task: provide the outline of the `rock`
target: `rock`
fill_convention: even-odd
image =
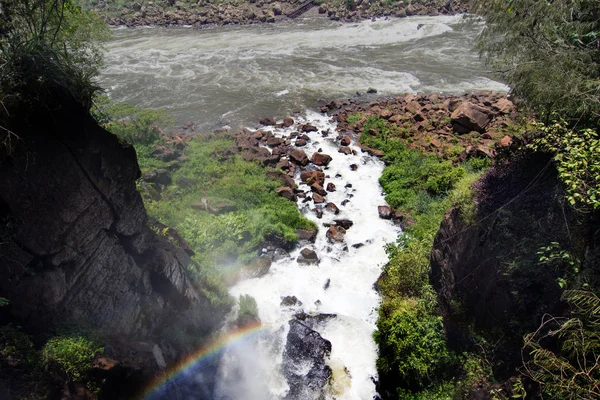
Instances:
[[[283,296],[280,305],[282,307],[287,307],[302,306],[302,302],[298,300],[296,296]]]
[[[347,146],[341,146],[338,150],[339,153],[342,153],[347,155],[352,154],[352,150]]]
[[[322,166],[326,166],[331,162],[332,158],[328,155],[323,153],[316,152],[312,154],[311,160],[315,165]]]
[[[322,196],[326,196],[327,195],[327,191],[319,184],[315,182],[310,185],[311,189],[311,191],[318,194]]]
[[[392,208],[389,206],[385,205],[383,206],[378,206],[378,213],[380,218],[385,219],[391,219],[394,213]]]
[[[314,132],[318,131],[318,128],[309,123],[308,123],[300,126],[299,129],[300,132]]]
[[[342,227],[347,230],[351,227],[353,226],[353,221],[352,221],[348,219],[337,219],[333,221],[337,224],[335,225],[337,225]]]
[[[298,240],[301,241],[307,241],[313,243],[315,242],[317,232],[314,230],[310,230],[296,229],[296,233],[298,236]]]
[[[458,133],[467,133],[471,131],[484,132],[491,119],[489,116],[489,112],[484,108],[469,102],[464,102],[458,106],[451,116],[451,121],[454,131]]]
[[[320,170],[314,170],[312,171],[305,171],[301,173],[300,177],[302,182],[304,182],[308,184],[317,183],[321,185],[323,185],[325,180],[325,173]]]
[[[500,147],[510,147],[510,144],[511,146],[513,140],[512,139],[510,136],[506,135],[500,141]]]
[[[294,180],[288,175],[279,171],[269,171],[268,173],[267,171],[267,176],[272,179],[280,182],[285,186],[291,188],[296,188],[296,184]]]
[[[243,267],[239,272],[238,279],[248,279],[257,278],[263,276],[268,273],[272,263],[272,260],[267,256],[263,255],[254,259],[248,264]]]
[[[180,152],[171,148],[167,146],[162,145],[158,145],[153,148],[151,155],[154,158],[166,162],[172,161],[176,159],[181,156]]]
[[[295,399],[324,399],[327,392],[326,388],[332,376],[331,368],[326,363],[326,359],[331,352],[331,343],[301,321],[294,319],[289,322],[290,326],[283,355],[282,369],[290,389],[284,399],[290,400]]]
[[[287,117],[283,119],[283,126],[287,128],[293,126],[294,122],[293,118]]]
[[[278,195],[279,195],[287,199],[296,202],[297,198],[292,188],[288,187],[279,187],[276,191]]]
[[[280,138],[276,137],[272,137],[267,140],[266,145],[272,147],[280,146],[283,142],[284,141]]]
[[[340,144],[343,146],[349,146],[351,144],[352,140],[350,136],[345,136],[340,140]]]
[[[161,184],[159,185],[167,186],[171,184],[172,180],[171,174],[168,170],[164,169],[160,169],[151,171],[145,173],[142,179],[147,182]]]
[[[352,171],[356,171],[358,169],[358,165],[356,164],[352,164],[351,163],[350,168]]]
[[[323,287],[324,290],[327,290],[330,286],[331,280],[332,279],[328,278],[325,283]]]
[[[331,225],[328,229],[326,233],[326,237],[328,238],[330,242],[343,242],[346,231],[343,227],[335,225]]]
[[[317,193],[313,193],[313,200],[315,204],[320,204],[325,202],[324,197]]]
[[[276,121],[272,118],[268,117],[264,117],[259,120],[259,123],[262,125],[268,126],[272,126],[276,125]]]
[[[502,98],[492,105],[494,106],[493,107],[498,110],[501,114],[509,114],[513,112],[516,108],[513,102],[505,98]]]
[[[352,247],[357,249],[360,248],[364,246],[364,243],[356,243],[351,246]]]
[[[336,185],[331,182],[330,181],[327,185],[326,190],[329,192],[335,192],[336,190]]]
[[[306,145],[307,144],[306,140],[299,138],[301,139],[297,139],[294,144],[298,147],[302,147]]]
[[[368,87],[370,88],[368,88],[366,93],[370,94],[374,94],[378,92],[377,91],[375,88]]]
[[[319,263],[319,259],[315,251],[312,250],[308,248],[305,248],[301,250],[300,254],[297,259],[298,264],[299,263],[306,264],[317,264]]]
[[[392,117],[393,116],[393,112],[392,111],[388,109],[385,109],[381,111],[379,115],[380,115],[380,117],[384,119],[388,119]]]
[[[303,150],[295,149],[290,152],[290,160],[296,164],[303,166],[306,166],[309,162],[308,156],[306,154]]]
[[[326,206],[325,207],[326,210],[330,212],[335,214],[335,215],[339,214],[339,210],[337,206],[332,202],[328,202]]]

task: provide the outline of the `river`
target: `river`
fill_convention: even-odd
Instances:
[[[367,400],[375,397],[377,347],[372,338],[380,299],[372,287],[387,260],[383,245],[395,241],[400,231],[393,223],[378,218],[377,207],[386,203],[378,181],[384,166],[381,161],[363,153],[355,145],[356,155],[341,155],[334,140],[336,127],[327,117],[312,111],[320,101],[351,97],[372,87],[382,96],[410,92],[462,92],[474,90],[506,90],[504,85],[492,79],[472,48],[481,25],[457,15],[369,21],[343,25],[323,19],[241,27],[222,27],[203,30],[151,28],[115,29],[113,41],[109,42],[105,68],[100,83],[114,99],[145,107],[167,109],[178,122],[193,120],[203,130],[254,126],[260,116],[283,117],[297,111],[295,123],[310,122],[319,129],[309,134],[311,140],[305,149],[308,155],[321,150],[334,158],[324,172],[337,189],[326,197],[340,208],[339,216],[325,211],[322,219],[317,219],[312,201],[298,204],[302,211],[321,227],[315,243],[308,245],[320,258],[319,264],[307,265],[296,262],[300,248],[275,263],[265,276],[240,282],[229,290],[234,297],[248,293],[256,299],[262,326],[260,333],[226,347],[220,354],[213,398],[241,400],[311,400],[311,393],[289,398],[290,385],[284,373],[286,339],[290,321],[297,312],[337,314],[313,329],[333,345],[326,362],[333,372],[333,380],[326,392],[326,399],[349,400]],[[332,243],[325,237],[326,225],[336,219],[350,219],[355,224],[347,230],[343,243]],[[203,400],[207,397],[189,389],[200,377],[192,372],[182,381],[176,382],[178,398]],[[296,296],[302,305],[280,306],[283,296]],[[276,136],[287,137],[296,126],[273,130]],[[299,375],[308,365],[293,366]],[[168,398],[157,392],[151,399]],[[323,131],[331,131],[331,137],[323,137]]]
[[[285,116],[293,111],[313,108],[318,100],[352,97],[357,92],[364,93],[371,87],[378,90],[378,94],[389,95],[408,92],[461,92],[481,89],[504,90],[506,86],[493,80],[473,49],[481,24],[466,21],[460,16],[415,17],[344,24],[322,19],[247,26],[232,26],[197,30],[182,28],[118,28],[113,31],[114,37],[107,47],[106,66],[99,81],[114,99],[145,107],[168,109],[178,122],[193,120],[204,130],[212,130],[228,126],[234,128],[256,122],[259,116]]]

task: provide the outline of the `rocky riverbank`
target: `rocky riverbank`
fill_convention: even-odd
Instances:
[[[145,1],[137,2],[126,2],[126,6],[118,7],[103,3],[93,8],[107,24],[118,26],[191,26],[198,29],[210,26],[243,25],[283,21],[300,16],[304,18],[327,18],[334,21],[352,22],[381,17],[396,17],[401,18],[414,15],[438,15],[463,13],[468,11],[468,2],[464,0],[454,1],[428,0],[408,3],[385,2],[365,0],[330,0],[322,2],[315,1],[311,3],[297,0],[282,1],[262,0],[241,3],[230,1],[215,4],[203,1],[195,2],[178,1],[174,2]]]

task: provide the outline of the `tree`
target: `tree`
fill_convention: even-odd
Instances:
[[[481,35],[479,47],[482,55],[499,71],[511,87],[513,93],[522,99],[536,111],[548,116],[555,111],[564,117],[597,119],[600,115],[600,8],[596,0],[474,0],[473,10],[487,20],[487,24]]]

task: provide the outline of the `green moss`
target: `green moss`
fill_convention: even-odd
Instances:
[[[359,121],[362,117],[361,113],[356,113],[352,115],[351,115],[346,118],[346,120],[349,124],[353,124]]]

